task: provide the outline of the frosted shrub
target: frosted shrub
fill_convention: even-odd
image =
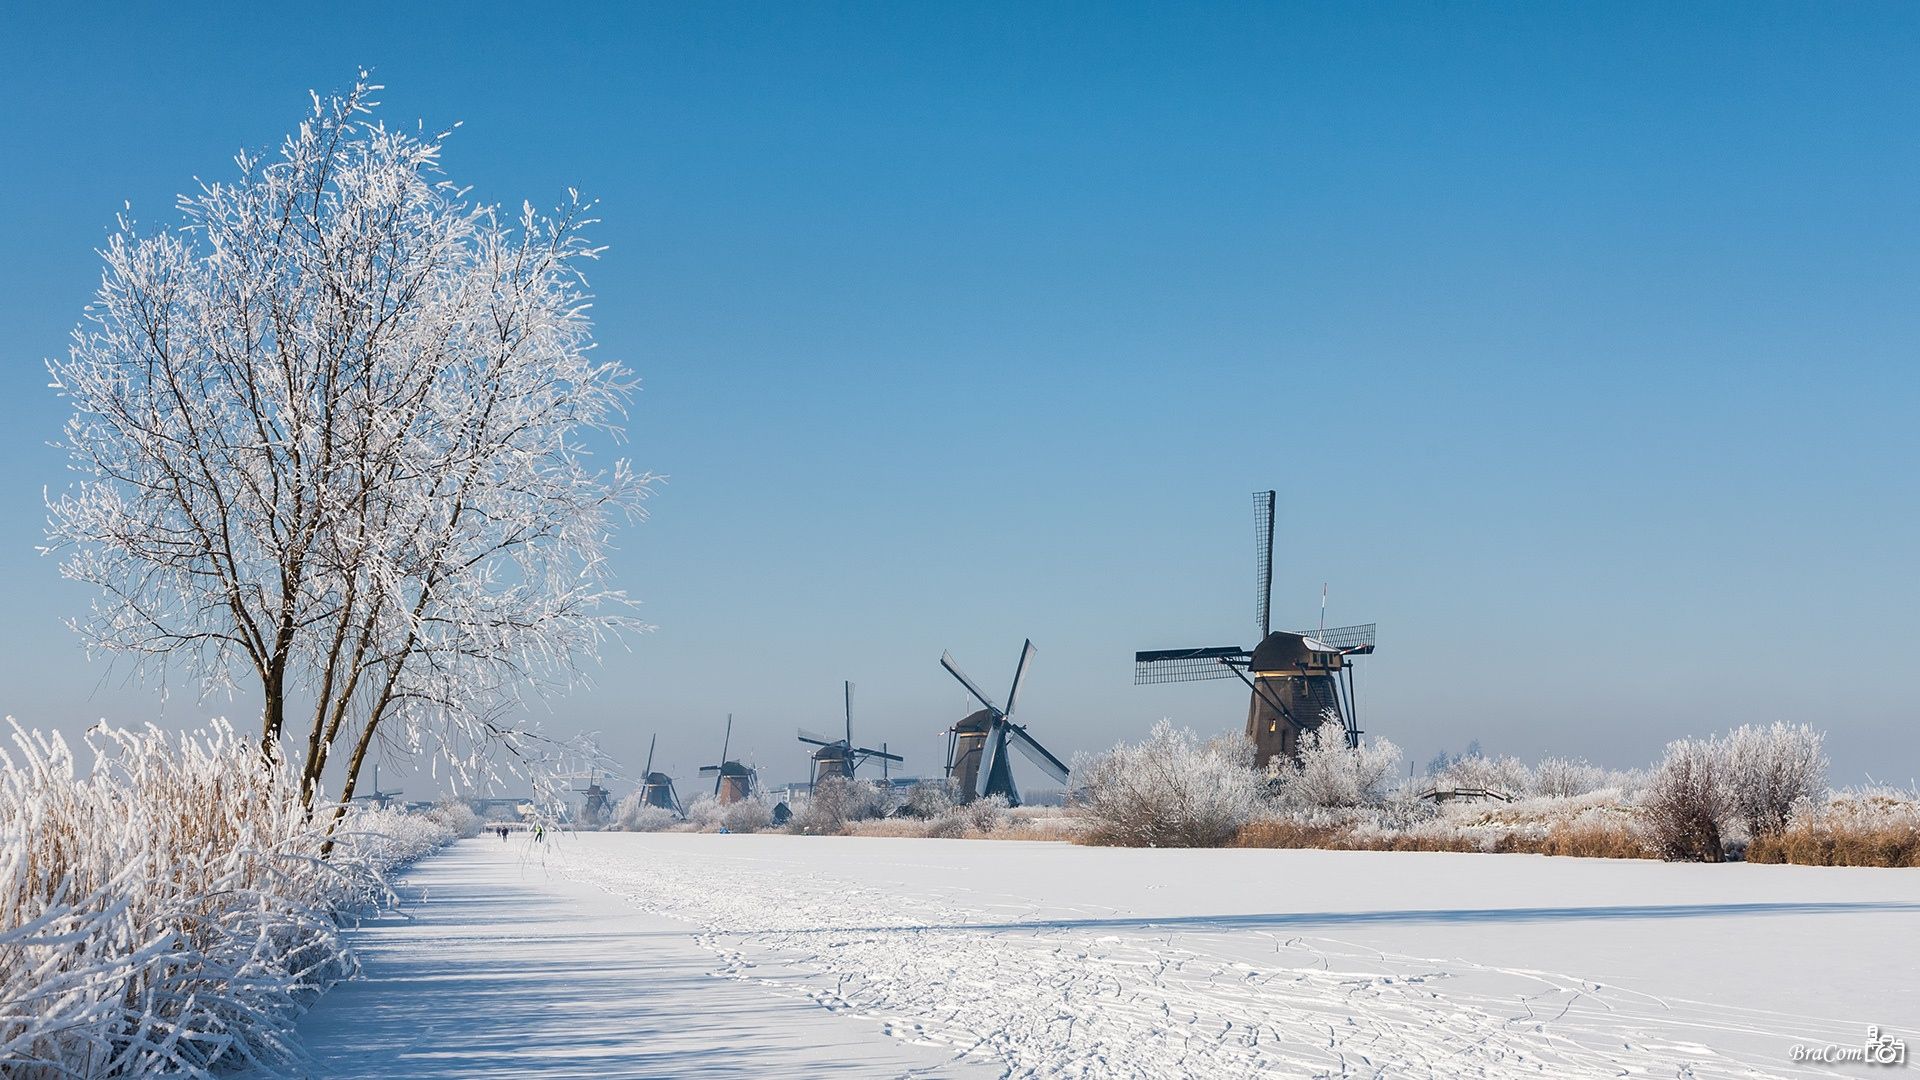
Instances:
[[[672,811],[645,803],[644,790],[636,790],[621,799],[615,807],[610,828],[621,831],[644,832],[661,831],[675,824],[678,818]]]
[[[0,1060],[8,1077],[102,1077],[285,1066],[296,1056],[290,1034],[292,1020],[314,995],[353,970],[335,923],[341,913],[389,898],[380,874],[452,838],[445,819],[355,807],[344,819],[331,857],[323,857],[326,815],[308,817],[297,772],[221,722],[177,740],[152,727],[136,731],[97,726],[86,737],[92,768],[83,769],[61,736],[26,732],[11,721],[13,751],[0,750]]]
[[[806,803],[794,816],[788,826],[791,831],[799,833],[838,833],[849,823],[890,816],[899,806],[891,789],[870,780],[830,777],[816,783]]]
[[[449,816],[437,812],[413,813],[394,807],[381,809],[354,804],[341,819],[333,833],[337,849],[344,850],[349,858],[361,859],[376,867],[390,869],[406,865],[442,846],[460,833],[449,822]],[[463,835],[477,834],[477,820],[469,811],[465,817],[474,820],[474,830]]]
[[[685,821],[699,831],[711,831],[718,828],[722,806],[712,795],[704,795],[697,798],[685,808]]]
[[[1826,795],[1827,769],[1823,735],[1807,726],[1775,723],[1767,727],[1741,726],[1717,742],[1732,810],[1752,838],[1783,832],[1797,804],[1821,799]]]
[[[1402,753],[1391,741],[1380,739],[1365,742],[1357,749],[1348,749],[1343,738],[1324,734],[1325,727],[1308,732],[1302,739],[1297,763],[1278,756],[1268,765],[1268,789],[1280,806],[1323,808],[1377,806],[1385,801],[1388,791],[1401,766]]]
[[[1552,798],[1570,798],[1585,795],[1608,786],[1612,778],[1608,771],[1585,761],[1551,757],[1539,762],[1532,771],[1531,791],[1534,795]]]
[[[1712,740],[1684,739],[1669,744],[1664,759],[1651,776],[1641,797],[1647,831],[1659,855],[1670,860],[1723,862],[1723,827],[1731,810],[1720,747]]]
[[[427,818],[440,824],[455,837],[466,838],[479,835],[482,827],[482,818],[464,802],[452,801],[443,801],[425,813]]]
[[[931,819],[938,817],[962,803],[957,785],[949,779],[923,781],[912,788],[901,808],[901,813],[915,817]]]
[[[1257,813],[1261,777],[1252,769],[1253,746],[1244,736],[1228,736],[1202,744],[1192,732],[1163,720],[1138,744],[1120,744],[1111,751],[1077,763],[1078,799],[1086,821],[1088,842],[1132,846],[1219,846]]]
[[[953,838],[990,833],[1002,828],[1009,820],[1009,805],[1003,797],[997,795],[979,798],[970,802],[953,804],[930,819],[926,834],[932,837]]]
[[[1488,758],[1478,754],[1469,755],[1452,758],[1436,771],[1429,773],[1429,779],[1434,787],[1444,790],[1488,790],[1511,796],[1523,795],[1533,788],[1533,775],[1524,763],[1511,756]]]
[[[754,832],[771,826],[773,805],[764,797],[754,796],[722,806],[719,818],[720,825],[729,832]]]

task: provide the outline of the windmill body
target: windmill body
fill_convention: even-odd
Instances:
[[[1348,747],[1358,747],[1360,734],[1355,707],[1351,658],[1375,651],[1375,624],[1368,624],[1304,631],[1273,630],[1270,624],[1275,491],[1255,494],[1256,544],[1256,613],[1261,635],[1253,649],[1235,646],[1136,652],[1136,685],[1238,677],[1251,690],[1246,730],[1256,749],[1256,766],[1263,768],[1272,759],[1296,757],[1303,734],[1333,724]]]
[[[641,800],[644,805],[667,810],[677,815],[684,816],[684,810],[670,775],[652,770],[657,734],[650,741],[649,753],[641,787]]]
[[[597,775],[589,773],[587,787],[573,789],[584,796],[581,817],[582,824],[595,827],[605,824],[611,816],[611,792],[597,782]]]
[[[869,760],[880,760],[882,764],[903,762],[902,756],[888,753],[884,747],[877,749],[856,746],[853,741],[851,704],[853,685],[850,681],[844,684],[845,735],[842,739],[830,740],[802,729],[798,734],[798,742],[816,747],[810,755],[812,783],[816,785],[825,780],[836,778],[852,779],[860,765]]]
[[[712,798],[724,805],[744,800],[753,796],[757,790],[757,771],[751,767],[728,757],[732,719],[729,714],[720,764],[704,766],[699,770],[702,775],[712,775],[716,778]]]
[[[986,756],[987,743],[996,725],[996,713],[988,709],[980,709],[957,722],[949,732],[950,744],[947,774],[962,792],[971,793],[980,788],[980,767]]]
[[[1004,710],[958,668],[950,654],[943,654],[941,664],[983,707],[959,721],[950,730],[946,774],[965,800],[991,796],[1003,797],[1010,805],[1020,805],[1021,799],[1012,765],[1012,754],[1019,752],[1044,773],[1064,785],[1068,780],[1069,768],[1043,746],[1023,726],[1011,720],[1023,679],[1036,651],[1030,639],[1024,645]]]

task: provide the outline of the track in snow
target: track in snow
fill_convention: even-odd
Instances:
[[[1484,922],[1563,920],[1572,932],[1633,933],[1695,919],[1750,919],[1791,929],[1795,919],[1900,918],[1911,928],[1920,902],[1823,900],[1446,910],[1429,913],[1435,949],[1417,955],[1362,940],[1374,924],[1395,923],[1396,912],[1257,911],[1217,916],[1064,903],[1049,895],[1020,896],[1017,866],[990,891],[950,885],[957,856],[974,877],[992,876],[996,845],[983,842],[599,834],[570,838],[548,855],[550,866],[655,912],[694,922],[726,975],[812,998],[827,1009],[873,1017],[900,1038],[946,1046],[957,1058],[996,1060],[1011,1076],[1093,1077],[1250,1075],[1476,1077],[1635,1075],[1713,1077],[1844,1075],[1786,1057],[1791,1041],[1857,1043],[1867,1022],[1893,1022],[1892,1016],[1815,1019],[1801,1014],[1680,998],[1573,972],[1439,955],[1441,945],[1472,943],[1446,931],[1450,922],[1482,930]],[[1327,853],[1217,852],[1223,870]],[[1526,868],[1509,856],[1463,856],[1490,870]],[[1176,853],[1128,852],[1140,875]],[[1047,844],[1062,865],[1088,861],[1085,850]],[[1415,871],[1432,861],[1383,852],[1381,858]]]

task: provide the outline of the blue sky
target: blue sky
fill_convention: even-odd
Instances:
[[[856,730],[931,773],[962,697],[936,662],[949,647],[979,681],[1002,688],[1025,636],[1041,649],[1020,711],[1062,756],[1138,736],[1163,714],[1209,732],[1244,722],[1238,683],[1132,687],[1133,649],[1251,643],[1251,490],[1281,489],[1276,606],[1283,622],[1312,623],[1324,581],[1334,622],[1379,621],[1382,647],[1361,672],[1363,723],[1420,759],[1476,739],[1488,750],[1642,764],[1672,737],[1779,718],[1827,727],[1838,781],[1920,776],[1916,695],[1920,304],[1920,9],[1887,5],[1245,5],[588,5],[561,14],[483,5],[327,5],[324,21],[251,5],[113,8],[0,4],[0,380],[0,568],[11,604],[0,642],[0,706],[32,725],[252,716],[257,704],[159,696],[86,657],[57,621],[87,601],[38,553],[44,488],[65,483],[42,359],[62,348],[98,274],[94,250],[123,199],[147,222],[168,220],[172,195],[297,123],[309,88],[336,88],[374,67],[390,124],[464,122],[446,155],[449,173],[485,200],[556,202],[570,184],[601,200],[608,255],[594,276],[601,347],[644,378],[628,452],[672,480],[621,544],[619,575],[660,630],[610,654],[593,688],[553,704],[555,727],[595,729],[630,758],[659,730],[662,762],[685,772],[712,759],[729,710],[745,748],[779,779],[802,771],[793,727],[833,725],[843,677],[857,681]]]

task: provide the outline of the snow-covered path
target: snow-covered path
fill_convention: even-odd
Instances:
[[[1870,1023],[1912,1039],[1920,1030],[1920,872],[1757,866],[1693,866],[1516,856],[1288,851],[1131,851],[1036,843],[674,834],[591,834],[564,838],[545,853],[549,869],[624,897],[640,910],[691,921],[723,973],[788,1000],[810,1000],[907,1039],[949,1048],[948,1070],[977,1061],[1013,1076],[1754,1076],[1859,1075],[1859,1067],[1798,1064],[1788,1056],[1793,1043],[1859,1045]]]
[[[459,842],[410,870],[402,890],[426,900],[352,932],[366,978],[338,985],[321,999],[300,1026],[310,1060],[302,1071],[315,1077],[446,1078],[503,1077],[806,1077],[998,1074],[998,1070],[955,1066],[947,1052],[890,1038],[869,1022],[831,1015],[802,998],[772,994],[752,984],[714,977],[718,958],[695,942],[694,927],[641,909],[541,866],[553,846],[483,838]]]

